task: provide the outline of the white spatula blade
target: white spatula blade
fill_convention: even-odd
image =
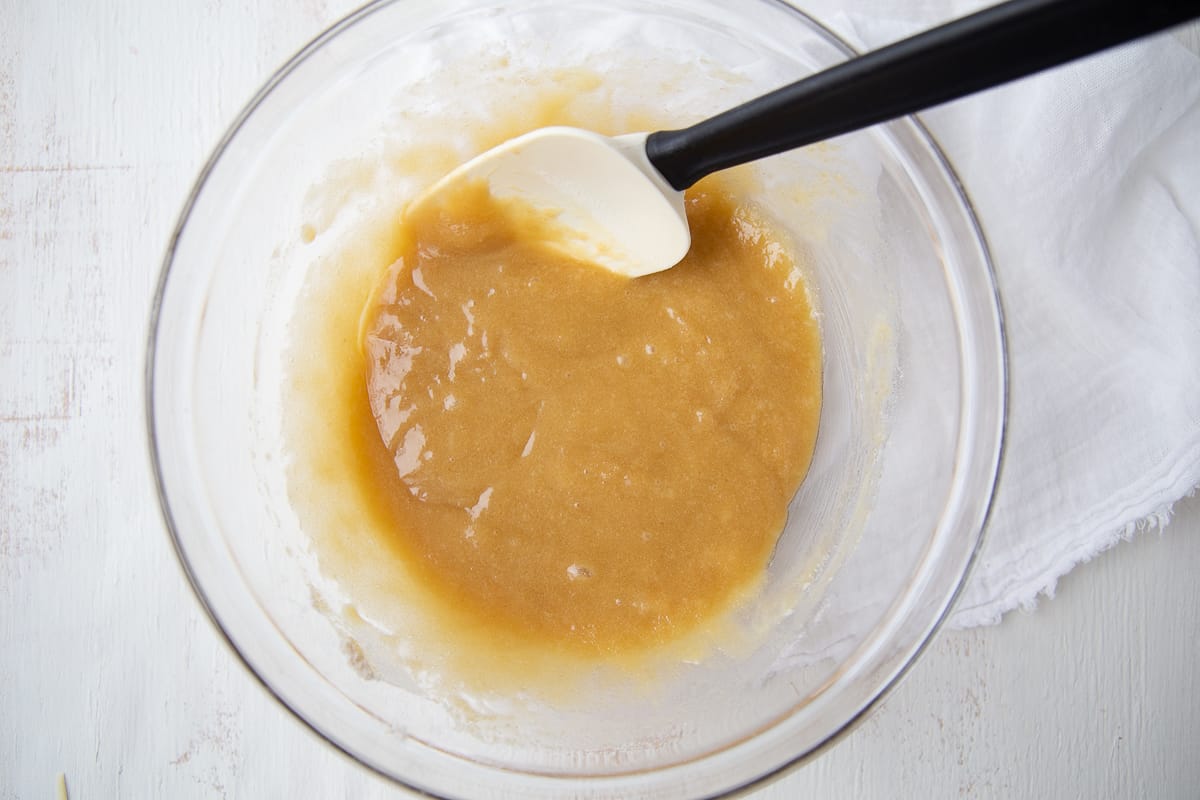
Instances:
[[[563,237],[554,245],[571,256],[599,264],[619,274],[635,277],[671,268],[684,257],[691,243],[682,194],[668,185],[645,157],[645,133],[612,138],[574,128],[558,126],[540,129],[505,142],[459,167],[432,187],[425,198],[444,190],[453,182],[464,179],[485,179],[494,197],[515,198],[555,215],[555,221],[563,227]]]

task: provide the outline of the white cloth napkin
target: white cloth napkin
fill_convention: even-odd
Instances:
[[[994,623],[1008,610],[1033,607],[1041,594],[1052,595],[1058,579],[1073,567],[1139,531],[1165,526],[1173,504],[1200,484],[1200,79],[1199,28],[1160,35],[922,114],[958,172],[974,204],[991,247],[1006,321],[1010,382],[1006,454],[983,549],[950,623],[957,628]],[[873,49],[986,5],[976,0],[813,0],[802,5],[860,50]]]

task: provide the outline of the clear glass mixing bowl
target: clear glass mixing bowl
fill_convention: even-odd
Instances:
[[[804,13],[776,0],[512,0],[508,2],[395,0],[372,4],[333,27],[278,72],[246,108],[207,164],[187,204],[164,266],[151,329],[147,378],[149,432],[165,517],[194,588],[235,650],[276,696],[323,736],[364,763],[416,789],[447,797],[700,797],[748,787],[802,761],[852,726],[895,684],[943,620],[976,552],[997,472],[1004,421],[1005,373],[1001,320],[986,247],[959,182],[927,132],[910,118],[762,162],[750,178],[758,202],[788,230],[805,256],[825,342],[824,405],[813,467],[793,503],[761,593],[739,618],[751,644],[676,665],[648,691],[615,687],[563,704],[521,696],[447,698],[430,678],[389,662],[389,640],[337,617],[341,589],[315,559],[291,501],[280,413],[296,304],[330,264],[329,252],[358,219],[387,214],[428,180],[436,165],[396,157],[406,143],[432,137],[463,158],[471,145],[459,135],[473,119],[513,111],[529,86],[561,84],[568,102],[596,102],[617,113],[684,124],[848,58],[851,50]],[[597,80],[570,83],[580,70]]]

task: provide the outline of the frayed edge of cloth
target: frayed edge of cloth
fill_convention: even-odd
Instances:
[[[1177,500],[1163,505],[1141,518],[1125,525],[1096,540],[1095,545],[1076,558],[1068,559],[1052,570],[1052,576],[1041,585],[1031,586],[1009,598],[1002,604],[995,604],[953,612],[947,624],[948,629],[955,630],[998,625],[1006,614],[1019,609],[1026,612],[1034,612],[1042,598],[1054,599],[1058,581],[1077,567],[1088,562],[1123,542],[1131,541],[1136,535],[1155,530],[1161,535],[1173,517],[1175,504],[1181,500],[1192,497],[1200,490],[1200,486],[1194,487]]]

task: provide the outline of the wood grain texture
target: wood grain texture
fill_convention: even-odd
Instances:
[[[270,71],[356,3],[244,0],[186,3],[8,0],[0,16],[0,688],[0,798],[48,797],[64,772],[73,797],[401,797],[405,793],[336,752],[285,711],[244,669],[211,626],[183,578],[159,517],[146,452],[142,406],[143,349],[150,299],[170,232],[194,176],[225,127]],[[880,711],[832,750],[786,779],[760,791],[758,797],[1196,797],[1200,732],[1195,642],[1200,638],[1200,598],[1194,579],[1200,566],[1200,501],[1188,500],[1168,532],[1124,545],[1064,580],[1058,598],[993,628],[944,634]]]

